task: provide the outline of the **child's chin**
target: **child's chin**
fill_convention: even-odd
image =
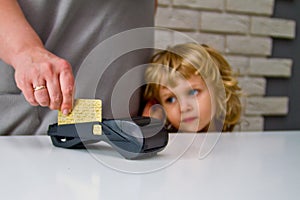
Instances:
[[[188,127],[190,128],[184,128],[184,127],[178,130],[181,132],[188,133],[195,133],[199,131],[197,128],[192,128]]]

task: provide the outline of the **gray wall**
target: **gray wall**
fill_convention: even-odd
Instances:
[[[267,96],[289,96],[289,111],[287,116],[281,117],[265,117],[265,130],[300,130],[300,118],[299,114],[300,110],[300,93],[299,89],[300,77],[300,15],[300,0],[276,0],[275,3],[274,17],[278,18],[282,18],[295,20],[297,24],[296,29],[296,38],[292,40],[273,39],[273,48],[272,57],[280,57],[289,58],[293,59],[292,73],[292,77],[287,79],[269,78],[267,80]]]

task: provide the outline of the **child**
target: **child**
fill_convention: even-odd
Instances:
[[[163,116],[164,113],[158,109],[154,109],[158,103],[165,111],[167,129],[173,132],[177,131],[184,132],[196,132],[219,131],[227,132],[232,131],[234,127],[239,121],[241,113],[241,105],[239,95],[240,88],[237,81],[233,76],[231,67],[221,54],[206,45],[202,45],[190,43],[173,46],[164,51],[159,52],[152,57],[151,63],[148,67],[145,73],[145,78],[147,83],[144,96],[147,103],[144,109],[143,115],[152,117]]]

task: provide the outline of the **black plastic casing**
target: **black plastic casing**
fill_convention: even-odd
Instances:
[[[48,129],[48,134],[51,138],[53,145],[58,147],[74,149],[83,148],[88,148],[88,144],[96,143],[102,141],[106,142],[109,144],[124,157],[127,159],[139,159],[155,155],[166,147],[168,140],[168,133],[164,127],[163,122],[157,119],[146,117],[137,117],[130,119],[105,119],[101,122],[92,122],[62,125],[54,124],[50,125]],[[102,129],[102,135],[95,135],[93,132],[93,125],[101,125]]]

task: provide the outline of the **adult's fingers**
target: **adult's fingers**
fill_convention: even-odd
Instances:
[[[34,93],[35,98],[39,105],[43,106],[44,107],[48,107],[50,104],[50,100],[48,92],[47,87],[43,87],[43,88],[39,90],[35,90]]]
[[[63,59],[58,57],[47,50],[43,48],[31,48],[23,52],[18,55],[18,58],[14,64],[15,72],[15,78],[18,86],[22,91],[27,101],[32,105],[37,106],[35,105],[47,106],[51,109],[61,109],[66,115],[72,110],[73,96],[74,79],[71,66],[67,61]],[[33,87],[38,87],[38,89],[34,90]]]
[[[62,94],[62,98],[61,111],[66,115],[70,113],[72,109],[73,105],[74,89],[74,77],[71,68],[70,64],[66,62],[62,63],[61,62],[62,71],[60,74],[59,78],[60,80],[60,85]]]
[[[50,79],[52,80],[48,80],[47,83],[47,88],[50,100],[49,104],[49,108],[53,110],[59,110],[61,106],[62,102],[62,94],[60,86],[59,79],[57,76],[55,76]]]
[[[28,84],[23,84],[22,87],[18,87],[21,89],[26,100],[28,102],[33,106],[36,106],[40,104],[36,101],[34,94],[34,89],[32,84],[30,84],[26,83]]]

